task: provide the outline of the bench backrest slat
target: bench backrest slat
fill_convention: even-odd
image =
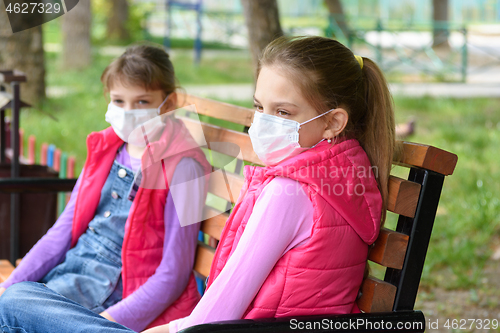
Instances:
[[[198,121],[192,119],[181,117],[182,120],[191,133],[196,133],[195,140],[202,146],[204,145],[203,140],[208,143],[213,150],[233,157],[237,157],[251,163],[262,165],[262,163],[253,150],[250,138],[249,138],[248,134],[232,130],[209,124],[202,123],[202,127],[204,138],[200,138]]]
[[[396,163],[403,166],[412,167],[417,167],[436,172],[445,176],[452,175],[458,160],[457,155],[432,146],[409,142],[403,142],[403,157],[398,161]]]
[[[219,240],[222,233],[222,230],[226,222],[229,215],[225,212],[221,212],[210,206],[206,206],[204,215],[207,216],[202,223],[201,228],[202,232],[217,240]]]
[[[417,205],[421,187],[420,184],[399,178],[391,175],[389,178],[389,189],[388,206],[388,210],[394,213],[410,217],[414,217],[415,212]]]
[[[200,275],[205,278],[209,275],[211,264],[213,260],[215,251],[214,249],[203,243],[199,242],[197,249],[196,256],[197,259],[194,266],[194,270]]]
[[[371,276],[370,276],[364,280],[361,289],[361,296],[357,302],[359,308],[364,312],[370,313],[371,312],[387,312],[392,310],[393,304],[397,290],[396,286]]]
[[[370,250],[368,258],[371,261],[383,266],[398,269],[402,269],[407,246],[408,246],[409,236],[386,228],[381,228],[379,236]]]
[[[252,120],[253,120],[254,110],[247,108],[216,101],[187,94],[179,94],[179,100],[183,106],[192,105],[193,103],[196,107],[196,111],[200,114],[235,123],[250,127]]]

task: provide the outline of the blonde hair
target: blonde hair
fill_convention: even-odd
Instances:
[[[262,53],[257,74],[263,66],[275,66],[281,70],[298,85],[304,96],[319,114],[331,109],[341,107],[345,109],[349,117],[348,122],[344,130],[340,135],[354,137],[358,140],[366,153],[372,165],[378,169],[377,182],[383,201],[383,207],[381,219],[381,225],[385,220],[388,198],[388,182],[394,153],[396,148],[395,139],[395,127],[393,103],[385,78],[376,64],[368,58],[363,58],[363,68],[350,50],[336,40],[322,37],[280,37],[269,44]]]

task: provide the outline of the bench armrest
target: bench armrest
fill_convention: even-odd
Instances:
[[[0,192],[6,193],[37,192],[71,192],[76,183],[77,179],[44,178],[25,177],[21,178],[6,178],[0,179]]]
[[[405,332],[425,332],[425,317],[421,311],[399,311],[397,312],[369,313],[324,316],[292,317],[276,318],[252,320],[248,319],[216,322],[212,323],[193,326],[180,331],[179,333],[238,333],[269,332],[295,332],[299,331],[306,332],[358,332],[373,333],[398,331]]]

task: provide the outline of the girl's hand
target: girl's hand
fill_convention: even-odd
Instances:
[[[110,314],[105,311],[99,314],[101,315],[101,316],[109,320],[109,321],[116,322],[116,321]]]
[[[147,330],[143,331],[143,333],[169,333],[169,324],[165,324],[165,325],[158,326]]]
[[[6,288],[0,287],[0,296],[5,292]]]

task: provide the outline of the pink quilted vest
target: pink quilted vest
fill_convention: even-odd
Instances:
[[[240,194],[239,200],[226,224],[212,264],[208,286],[215,280],[236,247],[254,207],[257,198],[267,184],[275,177],[286,177],[299,181],[313,204],[314,210],[311,238],[302,246],[291,249],[280,258],[244,314],[243,318],[258,318],[349,313],[357,310],[355,303],[363,277],[369,244],[373,243],[379,233],[382,201],[367,155],[356,140],[352,139],[333,145],[323,142],[311,149],[285,161],[274,167],[264,167],[246,166],[244,170],[245,174],[245,184]],[[280,202],[273,202],[274,206]]]
[[[130,209],[129,217],[126,222],[124,240],[122,247],[122,264],[123,298],[129,296],[143,284],[154,274],[161,261],[164,241],[164,209],[168,192],[168,185],[172,178],[175,168],[183,157],[192,157],[205,169],[208,185],[208,178],[211,168],[204,155],[181,121],[171,118],[159,141],[149,144],[141,160],[142,179],[141,184]],[[91,133],[87,138],[87,144],[88,154],[75,207],[74,220],[72,231],[72,247],[76,245],[78,238],[84,233],[93,217],[98,205],[102,188],[106,180],[116,155],[117,149],[124,143],[110,127],[102,131]],[[189,315],[200,298],[193,275],[191,275],[187,287],[178,299],[147,327],[152,327],[167,323],[175,319]]]

